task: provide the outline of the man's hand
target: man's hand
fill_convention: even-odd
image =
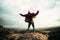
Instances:
[[[39,10],[36,12],[39,13]]]
[[[22,15],[21,13],[20,15]]]
[[[39,10],[38,10],[35,15],[36,16],[39,12]]]
[[[26,16],[20,13],[21,16],[25,17]]]

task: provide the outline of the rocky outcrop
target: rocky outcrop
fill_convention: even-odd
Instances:
[[[6,36],[9,40],[48,40],[48,36],[40,33],[26,33],[24,34],[10,34]]]
[[[58,29],[57,31],[53,31],[49,33],[49,35],[48,40],[60,40],[60,31]]]
[[[0,25],[0,40],[2,40],[6,39],[6,35],[12,34],[17,32],[16,31],[5,28],[4,27]]]
[[[60,40],[60,30],[52,31],[47,34],[48,33],[37,31],[33,32],[31,29],[29,32],[26,32],[26,30],[21,30],[18,32],[14,30],[3,28],[3,26],[0,26],[0,40]]]
[[[7,29],[2,27],[4,26],[0,26],[0,40],[48,40],[48,38],[47,34],[44,34],[36,32],[31,32],[30,30],[30,34],[28,31],[28,33],[24,31],[19,31],[19,33],[16,32],[18,31],[13,30],[11,30]]]

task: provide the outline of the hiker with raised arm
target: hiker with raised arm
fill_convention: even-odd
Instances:
[[[24,17],[25,17],[25,22],[29,23],[28,24],[27,33],[29,30],[31,24],[33,28],[34,33],[35,31],[35,27],[33,19],[33,17],[34,19],[39,12],[39,10],[35,13],[30,13],[30,11],[28,11],[28,13],[24,15],[23,14],[19,14]]]

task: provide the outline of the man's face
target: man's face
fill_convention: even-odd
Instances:
[[[28,14],[30,14],[30,11],[28,11]]]

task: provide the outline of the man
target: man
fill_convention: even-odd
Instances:
[[[39,9],[36,13],[30,13],[30,11],[28,11],[28,14],[22,15],[24,14],[19,14],[24,17],[25,17],[25,22],[29,23],[28,24],[28,28],[27,30],[28,32],[31,24],[33,28],[34,33],[35,32],[35,28],[33,18],[37,17],[35,16],[39,13]]]

